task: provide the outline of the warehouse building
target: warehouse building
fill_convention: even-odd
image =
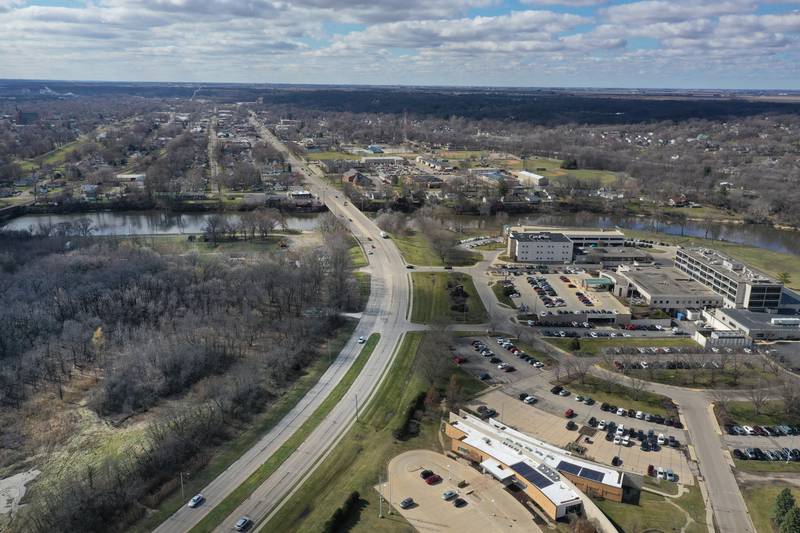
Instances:
[[[779,308],[783,290],[783,285],[715,250],[700,248],[687,249],[679,248],[676,254],[675,267],[723,297],[724,308],[747,309],[755,311]]]
[[[463,411],[458,414],[452,413],[444,431],[451,440],[451,451],[466,458],[507,486],[513,484],[550,517],[555,520],[594,504],[580,492],[618,502],[622,502],[624,473],[577,457],[557,447],[538,440],[505,426],[493,419],[483,421]]]
[[[572,260],[573,248],[572,242],[562,234],[547,232],[525,233],[512,233],[508,237],[508,255],[515,261],[536,263],[540,264],[547,263],[568,263]]]
[[[613,293],[619,298],[624,298],[630,300],[642,299],[651,308],[661,309],[668,312],[690,309],[700,309],[706,307],[722,307],[723,298],[702,284],[692,279],[683,272],[669,267],[620,265],[613,275],[606,272],[600,272],[601,277],[605,277],[615,282]]]

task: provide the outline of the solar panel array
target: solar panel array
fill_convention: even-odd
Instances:
[[[576,465],[572,463],[561,460],[557,466],[557,470],[581,477],[587,479],[600,482],[604,479],[604,473],[594,470]]]
[[[510,466],[510,468],[540,489],[543,489],[553,484],[553,482],[542,474],[524,462],[520,462]]]

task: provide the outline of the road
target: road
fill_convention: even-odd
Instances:
[[[155,530],[160,533],[175,533],[188,531],[267,460],[314,412],[343,377],[362,348],[356,341],[358,336],[367,336],[376,331],[381,332],[381,338],[364,368],[342,399],[312,433],[284,462],[241,506],[220,524],[217,530],[228,531],[240,516],[246,515],[260,523],[296,487],[313,466],[354,421],[357,404],[365,405],[391,361],[396,347],[407,330],[418,329],[405,320],[410,296],[410,281],[400,253],[392,241],[380,238],[380,231],[375,224],[347,201],[337,190],[330,188],[300,160],[294,156],[265,128],[257,124],[264,138],[285,154],[293,169],[304,174],[310,190],[322,198],[332,213],[344,218],[353,234],[368,248],[375,247],[370,257],[371,293],[357,328],[335,361],[319,381],[295,407],[264,437],[202,491],[208,500],[198,509],[182,508]]]

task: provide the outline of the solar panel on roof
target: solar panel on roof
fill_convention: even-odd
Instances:
[[[582,468],[578,476],[595,481],[602,481],[604,477],[603,473],[598,471],[586,468]]]
[[[566,472],[575,475],[579,475],[581,467],[563,460],[558,463],[557,470]]]
[[[553,482],[529,465],[521,462],[509,467],[527,480],[534,484],[538,488],[542,489],[553,484]]]

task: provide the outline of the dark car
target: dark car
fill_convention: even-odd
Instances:
[[[400,502],[400,505],[401,509],[406,509],[410,508],[415,505],[413,498],[408,497],[410,498],[406,498]]]
[[[409,265],[411,264],[405,266],[407,267],[405,268],[409,269],[413,269],[415,268],[414,265]]]
[[[242,517],[235,523],[234,528],[237,531],[247,531],[253,525],[252,519],[246,516]]]
[[[742,453],[740,449],[734,449],[732,453],[735,458],[741,460],[746,460],[747,456],[746,455]]]
[[[566,425],[566,429],[574,431],[575,430],[578,428],[577,424],[573,421],[569,420]]]
[[[482,373],[481,375],[480,373],[479,379],[483,381],[486,381],[492,378],[491,377],[488,373]]]
[[[434,472],[430,470],[426,469],[422,471],[421,470],[420,475],[421,479],[425,480],[435,474],[434,473]]]
[[[605,402],[604,402],[602,403],[601,404],[600,409],[603,411],[609,411],[609,404]]]
[[[453,505],[458,508],[459,508],[463,507],[467,505],[467,501],[461,498],[457,498],[453,501]]]
[[[641,449],[641,451],[649,452],[651,449],[651,447],[648,441],[647,440],[643,440],[645,441],[642,441],[640,449]]]
[[[595,417],[591,417],[587,422],[590,427],[596,427],[598,424],[598,422],[596,418]]]
[[[524,392],[518,394],[518,399],[522,401],[526,399],[529,395],[528,393],[524,393]]]
[[[622,461],[618,456],[614,456],[612,459],[612,466],[620,466],[622,462]]]
[[[563,387],[561,386],[554,386],[550,391],[551,393],[556,394],[560,393],[563,389]]]

